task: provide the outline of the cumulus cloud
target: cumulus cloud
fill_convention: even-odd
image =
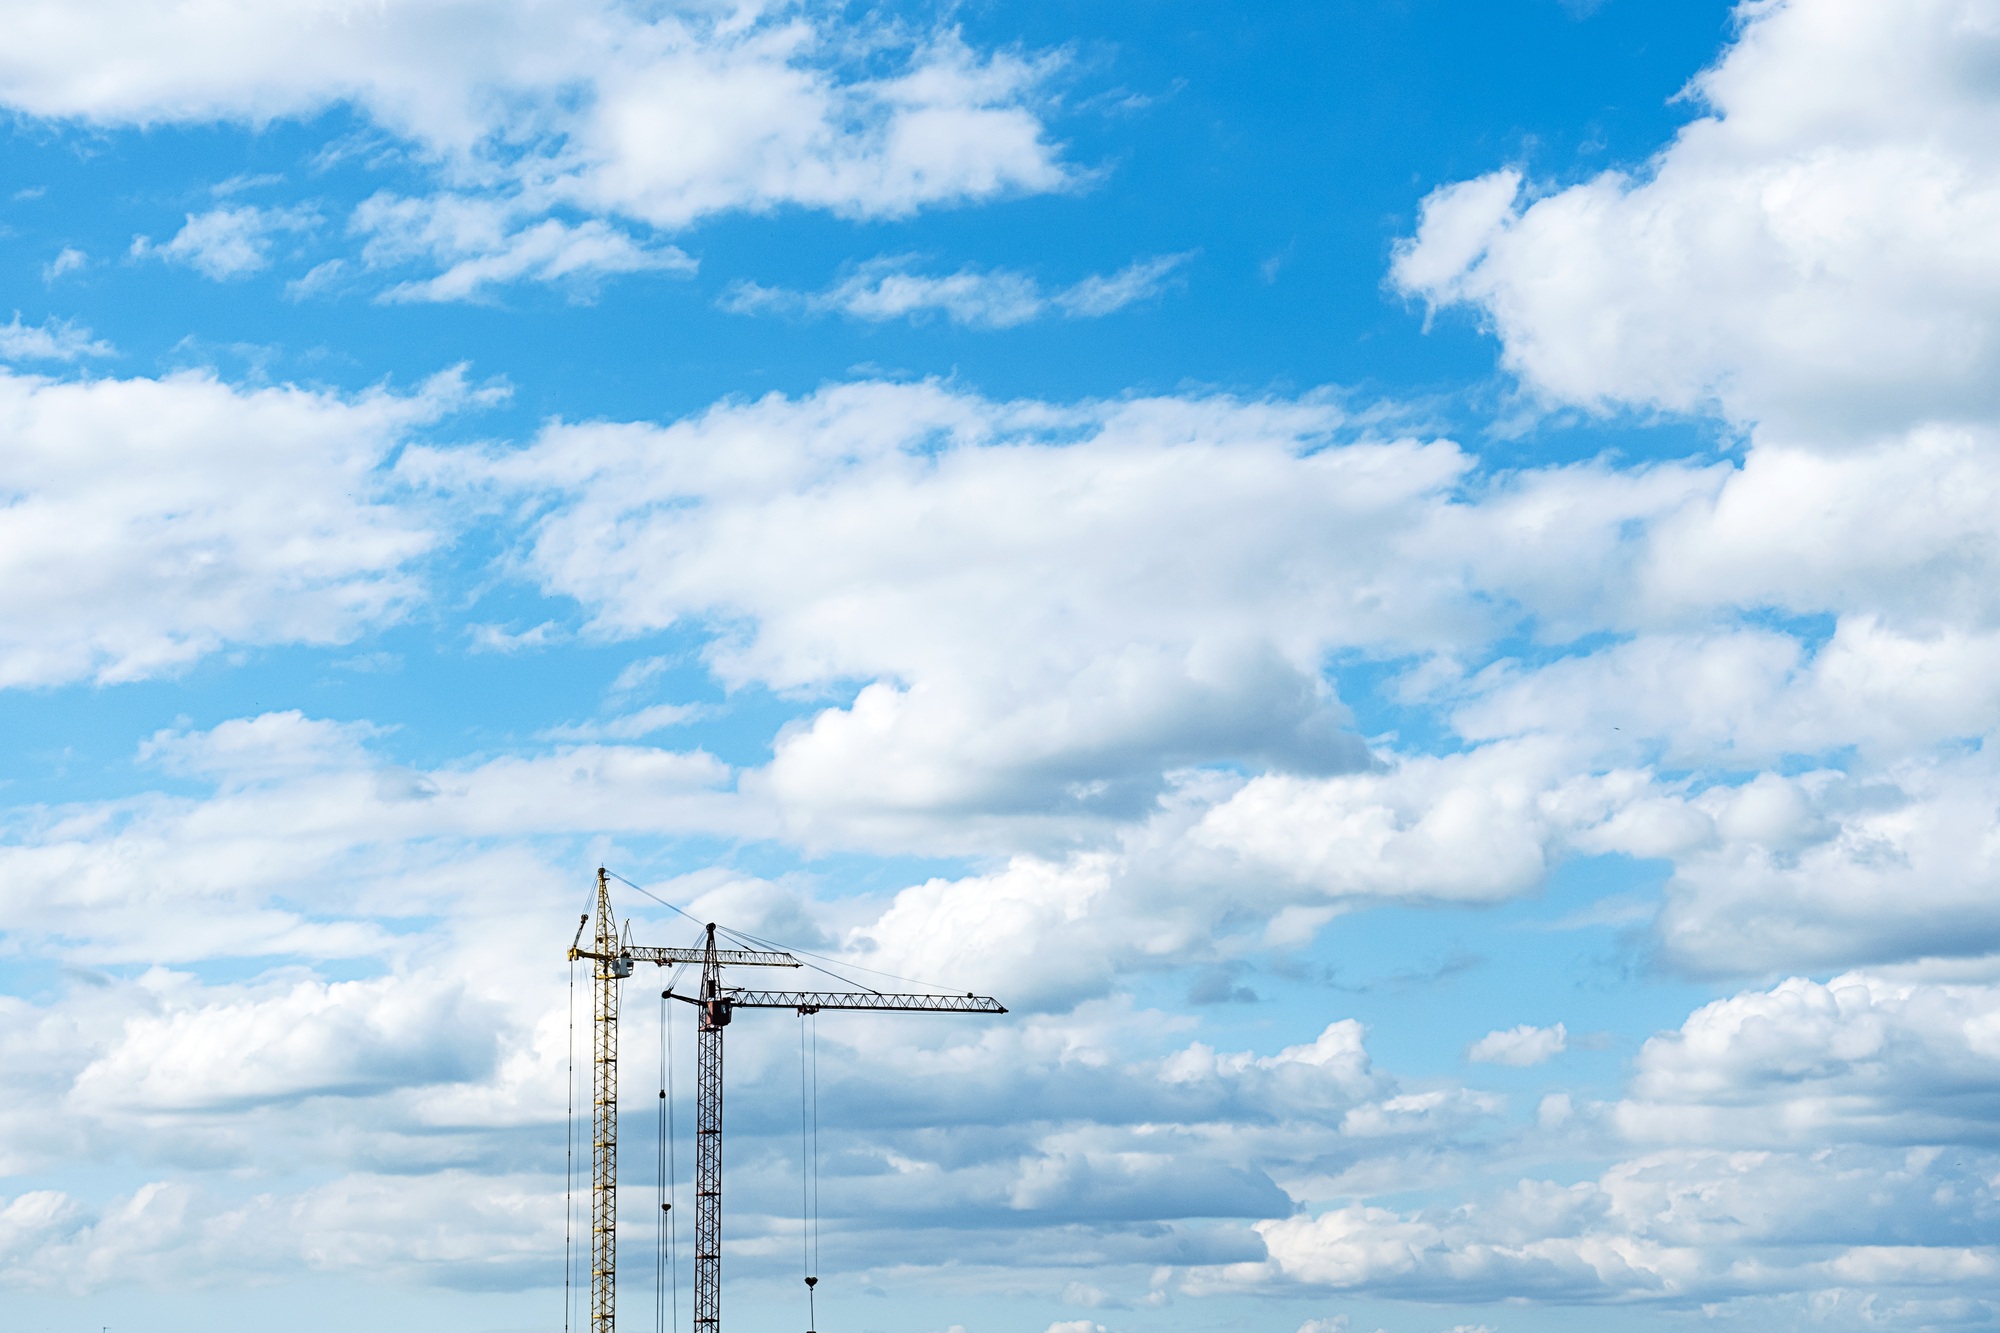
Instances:
[[[9,886],[0,895],[0,921],[23,938],[41,936],[47,948],[80,913],[91,916],[92,957],[98,961],[189,961],[214,957],[292,954],[308,958],[358,957],[384,949],[383,931],[369,920],[343,917],[323,893],[316,911],[301,909],[316,884],[351,873],[366,883],[373,851],[427,838],[477,839],[581,831],[750,830],[716,792],[730,772],[707,753],[592,744],[556,746],[543,755],[508,755],[470,766],[417,770],[390,763],[368,749],[369,727],[312,719],[290,712],[225,722],[203,732],[161,732],[146,743],[142,756],[172,772],[212,782],[218,793],[203,803],[154,798],[126,806],[51,810],[23,816],[0,851]]]
[[[351,227],[366,238],[362,258],[373,269],[421,259],[445,266],[431,278],[400,282],[380,293],[387,302],[437,302],[485,299],[491,287],[524,280],[563,283],[586,295],[606,276],[647,271],[692,274],[697,263],[676,246],[647,244],[597,219],[571,224],[558,219],[524,220],[518,207],[479,197],[455,196],[413,199],[377,194],[356,208]]]
[[[93,338],[89,329],[74,322],[51,317],[38,326],[24,325],[17,311],[9,324],[0,327],[0,359],[74,362],[84,358],[100,358],[116,356],[116,350],[108,342]]]
[[[1986,1204],[1988,1186],[1939,1165],[1937,1155],[1826,1151],[1813,1155],[1692,1151],[1636,1157],[1576,1186],[1531,1180],[1473,1207],[1405,1212],[1356,1204],[1258,1224],[1271,1256],[1266,1265],[1246,1266],[1236,1280],[1253,1282],[1268,1271],[1314,1286],[1443,1300],[1552,1299],[1583,1303],[1645,1301],[1722,1304],[1743,1297],[1790,1296],[1799,1310],[1828,1287],[1865,1286],[1885,1302],[1957,1291],[1989,1297],[2000,1274],[2000,1256],[1965,1225]],[[1899,1233],[1914,1223],[1932,1238],[1928,1243],[1900,1243]]]
[[[857,383],[803,398],[727,404],[671,425],[553,424],[527,450],[488,454],[413,451],[407,473],[449,491],[555,496],[529,536],[527,563],[548,590],[578,598],[599,634],[634,634],[683,623],[732,626],[711,645],[709,663],[727,684],[856,693],[781,737],[767,792],[802,812],[822,794],[849,805],[996,813],[1139,813],[1174,766],[1235,759],[1307,775],[1366,766],[1320,668],[1332,652],[1475,659],[1510,632],[1591,633],[1609,613],[1660,626],[1738,614],[1738,594],[1721,579],[1668,596],[1654,592],[1680,546],[1704,540],[1740,476],[1727,466],[1657,466],[1624,473],[1601,463],[1481,479],[1454,444],[1382,437],[1323,398],[1257,402],[1201,397],[1072,404],[998,403],[933,384]],[[1489,674],[1458,697],[1497,701],[1505,682]]]
[[[417,428],[467,399],[468,389],[455,373],[437,377],[413,395],[374,391],[351,397],[287,387],[237,389],[201,373],[165,377],[66,381],[0,373],[0,430],[9,442],[0,465],[7,517],[0,552],[0,685],[138,679],[174,669],[230,643],[340,642],[395,617],[420,592],[409,563],[430,547],[435,536],[413,511],[391,503],[381,464]]]
[[[1401,1211],[1354,1202],[1258,1224],[1270,1259],[1238,1270],[1232,1280],[1253,1283],[1272,1273],[1313,1286],[1459,1300],[1533,1297],[1578,1302],[1654,1300],[1709,1303],[1719,1312],[1816,1309],[1837,1324],[1867,1322],[1846,1296],[1861,1297],[1913,1327],[1948,1327],[1953,1298],[1984,1304],[2000,1296],[2000,1255],[1988,1244],[1981,1220],[1993,1202],[1994,985],[1849,973],[1824,983],[1798,978],[1715,1001],[1646,1045],[1625,1099],[1590,1111],[1636,1152],[1593,1179],[1570,1185],[1532,1179],[1445,1207]]]
[[[1546,1028],[1523,1024],[1510,1029],[1492,1031],[1470,1045],[1466,1058],[1477,1063],[1490,1063],[1518,1067],[1528,1067],[1542,1063],[1567,1050],[1568,1035],[1564,1024],[1558,1023]]]
[[[1838,966],[1992,947],[1978,893],[1986,840],[1970,832],[1987,788],[1981,761],[1946,753],[1999,725],[1981,524],[1990,471],[1983,433],[1941,429],[1838,455],[1756,446],[1741,464],[1565,465],[1484,478],[1450,442],[1383,438],[1327,400],[1161,399],[1079,404],[999,403],[936,384],[863,383],[715,408],[672,424],[554,423],[524,450],[408,452],[404,474],[452,495],[535,497],[522,567],[584,607],[587,634],[624,637],[689,624],[711,633],[706,662],[723,683],[795,691],[813,710],[777,736],[771,763],[740,777],[743,796],[805,843],[1010,854],[1009,871],[938,892],[940,914],[959,901],[1019,906],[1023,938],[1065,894],[1113,916],[1197,885],[1227,885],[1269,912],[1270,941],[1302,938],[1354,900],[1492,901],[1531,891],[1567,856],[1610,853],[1675,861],[1658,938],[1676,967],[1741,975],[1812,958]],[[1467,746],[1443,755],[1364,750],[1322,665],[1343,651],[1412,662],[1398,687],[1409,704],[1440,709]],[[1834,616],[1829,634],[1744,621],[1773,605]],[[1511,634],[1542,638],[1539,663],[1481,660]],[[1608,625],[1610,643],[1576,655],[1544,649]],[[1895,896],[1915,893],[1939,911],[1896,916]],[[1171,934],[1214,918],[1154,912]]]
[[[580,605],[581,634],[609,640],[693,627],[721,686],[771,688],[801,709],[759,768],[635,742],[688,715],[624,698],[663,670],[651,657],[622,675],[615,709],[517,753],[398,765],[368,725],[281,712],[152,736],[141,761],[206,790],[10,812],[0,863],[0,927],[15,947],[107,968],[138,961],[279,960],[243,985],[157,971],[0,1006],[0,1151],[35,1166],[110,1140],[143,1162],[321,1171],[242,1206],[170,1182],[104,1202],[33,1190],[0,1206],[0,1273],[76,1283],[227,1262],[254,1238],[267,1273],[313,1263],[505,1284],[552,1254],[553,1161],[458,1232],[408,1200],[470,1162],[493,1181],[548,1147],[566,1037],[549,891],[588,839],[734,838],[981,856],[876,892],[817,899],[808,881],[712,872],[674,886],[694,910],[873,966],[1001,994],[1014,1022],[888,1038],[864,1019],[842,1029],[852,1072],[829,1079],[852,1218],[922,1219],[957,1261],[1048,1255],[1051,1294],[1117,1265],[1181,1265],[1178,1290],[1336,1290],[1433,1301],[1634,1302],[1914,1327],[1984,1317],[2000,1292],[1994,1213],[1996,728],[1991,390],[1983,10],[1918,0],[1887,20],[1841,0],[1746,6],[1740,39],[1698,86],[1708,110],[1645,172],[1547,194],[1512,169],[1435,194],[1395,273],[1412,295],[1478,307],[1533,390],[1564,403],[1719,410],[1750,428],[1743,451],[1676,462],[1481,469],[1467,452],[1315,396],[1002,403],[942,384],[850,384],[653,423],[553,422],[520,448],[394,450],[452,394],[348,397],[175,380],[12,381],[16,570],[0,658],[15,683],[149,675],[229,643],[336,640],[396,615],[442,509],[383,501],[405,484],[482,513],[526,514],[511,568]],[[584,11],[541,51],[501,21],[484,45],[429,44],[456,70],[525,50],[542,62],[494,83],[406,76],[394,41],[415,7],[357,19],[379,79],[354,83],[340,35],[291,64],[255,63],[294,36],[255,14],[245,43],[154,72],[151,101],[90,88],[34,51],[0,55],[0,85],[100,119],[284,115],[346,97],[442,162],[450,190],[373,204],[363,264],[436,266],[452,298],[672,257],[638,226],[790,201],[869,215],[1062,182],[1026,100],[1038,71],[939,44],[898,47],[865,72],[823,59],[813,20],[744,12],[736,28]],[[1623,1095],[1541,1089],[1533,1125],[1491,1093],[1378,1068],[1359,1024],[1335,1012],[1277,1051],[1218,1050],[1129,998],[1157,973],[1239,966],[1369,902],[1490,903],[1533,891],[1572,855],[1663,859],[1655,963],[1756,981],[1646,1043]],[[826,113],[798,142],[724,118],[691,141],[711,84],[672,78],[682,32],[731,98],[753,77]],[[1434,743],[1360,739],[1333,684],[1358,659],[1440,726]],[[766,1242],[791,1184],[762,1124],[741,1139]],[[1468,1055],[1527,1067],[1568,1045],[1562,1025],[1490,1032]],[[751,1107],[786,1100],[790,1069],[747,1041],[731,1068]],[[584,50],[613,53],[573,105],[464,91],[553,87]],[[367,961],[361,980],[311,971],[325,959]],[[73,1115],[26,1125],[51,1088]],[[546,633],[484,627],[494,648]],[[1548,1155],[1611,1163],[1584,1179]],[[36,603],[52,581],[89,595]]]
[[[1716,1003],[1646,1049],[1628,1099],[1577,1115],[1639,1142],[1642,1152],[1581,1185],[1531,1181],[1426,1213],[1353,1200],[1354,1183],[1423,1180],[1425,1156],[1464,1150],[1494,1126],[1500,1099],[1445,1085],[1405,1085],[1371,1061],[1359,1023],[1336,1019],[1311,1039],[1266,1055],[1187,1042],[1137,1060],[1128,1053],[1162,1018],[1086,1002],[1041,980],[1094,953],[1117,924],[1138,931],[1108,967],[1187,957],[1196,931],[1175,939],[1173,898],[1154,889],[1141,912],[1100,909],[1116,890],[1029,867],[972,883],[919,885],[883,904],[811,909],[859,919],[834,946],[862,965],[989,973],[1025,1015],[1006,1024],[923,1035],[842,1028],[857,1065],[829,1079],[830,1124],[854,1115],[840,1204],[885,1226],[920,1215],[949,1235],[998,1210],[1025,1232],[1199,1217],[1259,1218],[1265,1257],[1214,1251],[1183,1279],[1189,1292],[1276,1281],[1430,1300],[1770,1300],[1836,1283],[1867,1283],[1908,1303],[1947,1289],[1982,1291],[2000,1270],[1978,1236],[1990,1168],[1920,1146],[1977,1134],[1993,987],[1850,976],[1824,986],[1798,981]],[[563,749],[544,762],[505,760],[413,773],[381,764],[365,729],[281,714],[157,736],[149,759],[216,784],[213,797],[134,812],[107,842],[101,812],[65,810],[48,835],[103,844],[84,872],[23,858],[8,868],[10,934],[91,922],[93,956],[116,958],[119,930],[149,913],[148,949],[172,942],[157,922],[188,919],[208,954],[267,951],[273,942],[198,914],[210,868],[230,866],[231,920],[255,925],[294,885],[355,884],[347,903],[318,892],[321,917],[388,902],[453,923],[401,946],[375,932],[344,946],[425,966],[357,983],[277,976],[247,987],[148,981],[142,1004],[94,1021],[62,1075],[79,1127],[115,1129],[163,1159],[252,1160],[325,1124],[320,1103],[343,1102],[343,1133],[318,1135],[309,1157],[349,1172],[326,1190],[373,1194],[380,1163],[427,1174],[496,1149],[505,1124],[556,1116],[563,1032],[533,902],[550,871],[501,857],[450,870],[418,848],[530,837],[536,829],[655,828],[676,816],[716,828],[717,811],[688,804],[720,776],[658,752]],[[89,1285],[113,1268],[66,1267],[106,1205],[37,1196],[25,1204],[20,1258]],[[260,1272],[290,1271],[297,1218],[322,1192],[267,1194]],[[133,1229],[124,1264],[215,1263],[177,1248],[204,1225]],[[753,1054],[735,1068],[744,1105],[785,1092],[794,1072]],[[469,1281],[455,1252],[415,1249],[398,1263],[427,1282]],[[552,1241],[511,1238],[487,1280],[519,1282]],[[749,897],[719,883],[693,910],[743,924]],[[955,1126],[950,1150],[896,1126]],[[218,1127],[253,1110],[268,1123],[250,1138]],[[951,1243],[962,1261],[992,1242],[973,1227]],[[1947,1083],[1957,1116],[1922,1118]],[[228,1208],[187,1195],[190,1219]],[[1049,946],[1080,935],[1074,957]],[[474,992],[448,978],[482,975]]]
[[[92,958],[113,957],[120,915],[189,916],[183,873],[199,865],[261,869],[228,876],[239,909],[273,906],[312,883],[316,913],[334,919],[396,904],[413,932],[402,940],[376,932],[363,946],[390,969],[381,979],[331,982],[285,966],[246,983],[212,982],[159,968],[33,1008],[17,1000],[0,1006],[1,1081],[35,1088],[21,1106],[62,1096],[64,1133],[117,1140],[122,1155],[157,1173],[142,1191],[99,1201],[47,1191],[9,1200],[0,1264],[11,1282],[85,1289],[171,1270],[199,1278],[379,1269],[433,1285],[535,1286],[557,1254],[564,1038],[558,934],[546,908],[550,868],[524,852],[519,809],[489,819],[493,789],[457,801],[450,774],[425,774],[439,790],[415,797],[348,780],[370,764],[355,729],[278,716],[160,738],[154,756],[217,782],[218,794],[178,811],[141,812],[132,834],[156,839],[146,853],[129,844],[111,863],[144,869],[151,905],[129,887],[89,912],[54,903],[63,920],[87,923]],[[1117,1262],[1184,1262],[1228,1250],[1181,1229],[1178,1218],[1258,1218],[1288,1205],[1270,1172],[1329,1169],[1478,1131],[1497,1105],[1451,1089],[1405,1089],[1371,1064],[1360,1025],[1348,1019],[1270,1055],[1176,1043],[1162,1016],[1104,1004],[1093,1010],[885,1034],[863,1017],[830,1028],[825,1106],[833,1234],[859,1236],[851,1267],[866,1269],[868,1238],[915,1223],[948,1238],[961,1262],[1039,1246],[1055,1274],[1106,1280],[1104,1252],[1076,1249],[1078,1221],[1119,1231],[1160,1219]],[[791,1127],[743,1112],[733,1142],[737,1212],[755,1232],[791,1193]],[[732,1056],[733,1095],[744,1108],[784,1103],[797,1071],[751,1039]],[[519,779],[549,828],[602,823],[608,788],[556,815],[542,798],[558,766]],[[219,1162],[261,1173],[255,1200],[210,1195],[188,1177]],[[208,957],[258,956],[274,941],[201,930]],[[412,1202],[453,1193],[451,1236],[429,1236],[446,1218]],[[626,803],[631,818],[658,819],[658,790]],[[499,843],[468,861],[464,832]],[[386,841],[405,851],[382,859],[353,849]],[[422,850],[442,835],[455,850],[440,858]],[[924,1262],[925,1247],[903,1244],[898,1260]],[[102,886],[103,869],[63,881]],[[70,809],[68,830],[98,821]]]
[[[1809,964],[1828,968],[1931,957],[1969,957],[2000,949],[2000,920],[1989,907],[1998,841],[1991,816],[1999,788],[1984,748],[1978,754],[1919,759],[1879,773],[1814,772],[1787,778],[1767,773],[1744,785],[1718,787],[1696,795],[1670,817],[1684,838],[1665,841],[1677,863],[1656,928],[1670,957],[1689,971],[1715,973],[1772,972]]]
[[[598,721],[563,725],[543,733],[547,740],[636,740],[669,728],[683,725],[702,716],[706,710],[699,705],[665,703],[652,705]]]
[[[513,1289],[538,1284],[551,1254],[561,1252],[561,1189],[544,1178],[455,1170],[428,1176],[355,1175],[291,1195],[260,1194],[244,1201],[173,1180],[157,1180],[98,1204],[53,1190],[23,1192],[0,1206],[0,1278],[19,1291],[86,1293],[118,1281],[178,1287],[196,1281],[256,1278],[271,1274],[395,1273],[399,1279],[465,1289]]]
[[[1428,901],[1493,902],[1530,890],[1569,848],[1584,842],[1588,831],[1624,814],[1652,794],[1646,775],[1630,770],[1603,775],[1573,774],[1574,756],[1536,744],[1502,744],[1442,757],[1409,756],[1383,766],[1383,771],[1329,778],[1262,774],[1202,811],[1184,839],[1187,849],[1229,862],[1245,878],[1274,879],[1310,890],[1323,899],[1390,897]]]
[[[263,994],[206,997],[197,1004],[132,1018],[120,1038],[77,1074],[70,1093],[72,1104],[105,1113],[228,1112],[259,1104],[316,1096],[355,1097],[443,1082],[465,1082],[489,1072],[498,1017],[446,982],[404,980],[327,983],[312,978]]]
[[[43,266],[42,275],[45,282],[52,282],[67,274],[85,269],[91,263],[87,252],[75,247],[66,246],[58,252],[55,258]]]
[[[1426,630],[1449,615],[1422,597],[1400,604],[1363,592],[1393,566],[1396,534],[1442,501],[1466,462],[1452,446],[1402,441],[1318,449],[1343,418],[1330,403],[1163,400],[1086,405],[999,404],[932,385],[853,384],[802,399],[729,404],[675,425],[554,425],[525,451],[487,455],[418,451],[405,456],[406,474],[454,489],[497,487],[559,497],[533,531],[527,559],[548,590],[581,600],[597,633],[622,634],[711,619],[745,626],[710,649],[711,668],[726,681],[813,692],[861,682],[857,695],[782,736],[762,790],[806,819],[815,805],[907,822],[934,811],[1038,818],[1143,809],[1168,767],[1234,757],[1310,773],[1356,767],[1365,759],[1316,663],[1330,637]],[[1232,521],[1247,505],[1265,516],[1254,528]]]
[[[1824,983],[1794,977],[1768,990],[1743,992],[1700,1008],[1676,1031],[1649,1039],[1639,1058],[1630,1094],[1617,1108],[1620,1126],[1633,1138],[1655,1141],[1806,1146],[1831,1141],[1916,1145],[1984,1140],[2000,1104],[2000,989],[1990,984],[1939,984],[1849,972]]]
[[[1640,172],[1616,171],[1536,197],[1513,167],[1432,193],[1416,236],[1400,250],[1392,273],[1403,290],[1438,305],[1470,304],[1502,339],[1505,362],[1536,391],[1558,402],[1696,410],[1714,403],[1735,420],[1844,438],[1929,421],[1993,420],[2000,374],[2000,263],[1987,239],[2000,223],[1992,84],[1985,74],[2000,34],[1987,7],[1964,0],[1919,0],[1892,7],[1856,0],[1740,4],[1741,30],[1722,59],[1688,88],[1706,111]]]
[[[1032,276],[1017,271],[964,268],[943,277],[912,272],[912,257],[884,257],[859,266],[853,274],[825,291],[801,293],[738,281],[718,301],[722,308],[741,315],[768,311],[833,312],[873,322],[941,315],[956,324],[980,328],[1009,328],[1051,315],[1096,319],[1159,294],[1170,276],[1193,256],[1189,253],[1138,260],[1112,275],[1094,275],[1050,293]]]
[[[768,4],[643,10],[606,0],[579,6],[540,0],[487,0],[449,7],[410,1],[357,9],[299,3],[226,5],[169,11],[112,0],[81,4],[17,0],[5,10],[11,28],[38,34],[0,60],[0,101],[31,116],[113,126],[304,119],[347,105],[453,178],[539,211],[554,203],[673,228],[718,211],[796,204],[860,216],[901,216],[926,205],[1064,188],[1069,178],[1032,105],[1051,65],[1039,58],[976,52],[949,29],[910,34],[882,26],[851,27],[823,11]]]
[[[273,238],[283,233],[310,230],[321,220],[310,208],[277,209],[243,206],[217,209],[201,214],[188,214],[182,227],[167,243],[156,245],[145,235],[135,238],[130,251],[136,258],[151,255],[192,267],[214,281],[223,281],[244,277],[269,266]]]

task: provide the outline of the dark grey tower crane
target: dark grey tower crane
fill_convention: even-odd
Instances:
[[[991,997],[845,990],[779,991],[725,986],[725,966],[800,967],[801,963],[787,952],[718,948],[715,923],[707,923],[704,944],[698,948],[649,947],[629,943],[629,926],[622,935],[610,904],[607,870],[600,868],[592,948],[580,948],[586,915],[568,957],[593,960],[593,1139],[591,1333],[615,1333],[617,1097],[617,1035],[619,983],[632,975],[635,963],[701,965],[699,993],[691,996],[665,990],[663,997],[694,1005],[698,1014],[694,1333],[720,1333],[722,1137],[723,1121],[723,1034],[737,1009],[791,1009],[802,1015],[831,1010],[1005,1014],[1006,1009]]]

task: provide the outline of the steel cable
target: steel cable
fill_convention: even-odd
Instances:
[[[565,1198],[564,1298],[564,1330],[568,1333],[571,1327],[573,1305],[572,1282],[574,1267],[573,1223],[575,1120],[575,989],[576,963],[572,957],[569,967],[568,1000],[568,1034]]]

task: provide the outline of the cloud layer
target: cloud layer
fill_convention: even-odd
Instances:
[[[22,37],[0,61],[0,104],[40,120],[111,128],[307,121],[341,107],[398,143],[436,188],[422,198],[374,198],[351,217],[376,263],[411,230],[407,214],[482,217],[470,236],[462,226],[427,227],[423,245],[444,271],[391,288],[393,300],[464,300],[492,282],[681,267],[678,252],[650,238],[722,212],[804,207],[851,217],[902,217],[922,208],[1065,189],[1073,178],[1041,120],[1042,89],[1056,58],[974,51],[953,29],[860,23],[820,6],[764,5],[645,7],[604,0],[577,7],[540,0],[399,0],[383,5],[297,3],[154,6],[107,0],[78,5],[16,0],[0,8],[0,20]],[[303,225],[298,215],[243,205],[195,215],[160,252],[222,280],[264,268],[273,233]]]
[[[1968,1327],[2000,1309],[1993,1128],[2000,1105],[1999,772],[1999,405],[1993,399],[1994,17],[1970,0],[1757,2],[1695,93],[1696,117],[1647,165],[1555,189],[1514,165],[1433,192],[1391,275],[1408,296],[1484,320],[1525,392],[1545,408],[1707,414],[1727,446],[1670,460],[1495,465],[1400,410],[1327,393],[1000,399],[957,381],[868,375],[655,420],[550,418],[523,438],[440,444],[424,428],[473,396],[460,374],[366,394],[76,370],[112,350],[60,319],[0,328],[0,352],[72,366],[59,378],[0,372],[0,687],[141,681],[258,644],[344,645],[424,605],[469,646],[527,654],[582,646],[605,668],[604,719],[401,758],[387,726],[293,707],[148,728],[124,794],[13,804],[0,827],[4,947],[63,973],[34,995],[0,996],[0,1168],[18,1177],[117,1156],[123,1184],[19,1188],[0,1199],[0,1281],[35,1290],[324,1272],[509,1291],[549,1282],[575,1004],[558,959],[577,906],[549,896],[587,861],[625,864],[695,916],[809,946],[841,963],[1001,994],[1010,1021],[826,1024],[829,1173],[851,1270],[893,1253],[925,1282],[1019,1286],[1087,1311],[1236,1296],[1641,1306],[1769,1325]],[[504,283],[692,269],[668,235],[718,211],[807,207],[872,218],[1070,184],[1036,106],[1048,60],[975,51],[950,31],[850,30],[815,9],[656,10],[404,2],[356,9],[0,6],[25,38],[0,55],[0,99],[26,114],[110,126],[266,121],[347,106],[423,166],[427,189],[374,195],[346,223],[359,251],[300,281],[298,296],[375,274],[395,302],[487,298]],[[1461,916],[1530,898],[1586,858],[1637,885],[1618,961],[1702,991],[1594,1085],[1591,1012],[1477,1014],[1424,1076],[1398,1069],[1310,966],[1314,944],[1371,907]],[[750,1273],[794,1252],[797,1037],[777,1015],[732,1047],[732,1200]],[[1164,260],[1052,293],[1008,270],[862,269],[804,307],[991,326],[1109,310],[1165,277]],[[139,251],[225,279],[253,274],[321,216],[225,201]],[[1158,996],[1240,997],[1258,972],[1310,990],[1313,1022],[1218,1040]],[[497,552],[487,586],[456,603],[426,589],[425,556],[459,538]],[[751,744],[706,748],[687,729],[775,699]],[[646,906],[643,931],[687,931]]]
[[[458,374],[441,374],[413,395],[377,391],[353,397],[289,388],[236,388],[198,372],[153,379],[53,380],[0,371],[0,484],[6,515],[0,552],[0,685],[44,685],[79,679],[130,680],[173,670],[229,644],[339,643],[393,618],[421,593],[412,565],[437,539],[420,515],[392,502],[384,464],[411,432],[469,397]]]

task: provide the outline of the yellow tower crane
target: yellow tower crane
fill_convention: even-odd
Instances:
[[[733,966],[801,967],[800,961],[784,951],[718,948],[715,923],[707,923],[702,946],[688,949],[631,944],[629,925],[621,932],[610,902],[607,869],[598,868],[595,923],[590,949],[580,947],[591,916],[582,919],[568,957],[593,960],[593,1098],[590,1333],[615,1333],[618,1092],[618,1020],[620,983],[633,975],[635,963],[701,966],[699,994],[691,996],[665,991],[661,996],[694,1005],[698,1018],[694,1333],[720,1333],[723,1035],[736,1009],[792,1009],[803,1016],[829,1010],[1005,1014],[1006,1009],[989,996],[910,993],[889,994],[868,990],[772,991],[725,986],[722,969]]]

